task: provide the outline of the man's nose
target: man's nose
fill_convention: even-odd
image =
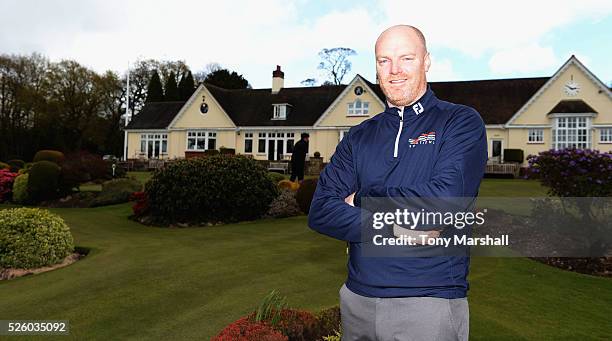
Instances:
[[[398,74],[400,71],[399,64],[397,63],[391,62],[391,66],[390,71],[391,74]]]

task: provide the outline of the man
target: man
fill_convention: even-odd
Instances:
[[[309,133],[302,133],[300,141],[299,141],[294,145],[291,158],[292,170],[291,174],[290,181],[295,181],[296,177],[300,182],[304,180],[304,173],[305,159],[308,149]]]
[[[367,197],[433,198],[476,197],[486,163],[487,151],[485,127],[480,115],[472,108],[443,101],[437,98],[427,84],[426,75],[431,63],[423,34],[415,26],[399,25],[385,30],[376,41],[375,49],[377,78],[387,101],[385,111],[350,129],[348,135],[339,143],[331,160],[320,176],[309,214],[309,226],[320,233],[349,242],[348,279],[340,291],[343,340],[468,340],[469,313],[467,300],[469,257],[367,257],[362,254],[364,245],[361,239],[361,213],[361,199]],[[438,236],[436,231],[427,233],[434,238]]]

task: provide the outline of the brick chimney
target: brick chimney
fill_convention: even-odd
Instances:
[[[273,72],[272,85],[272,93],[275,94],[277,93],[283,88],[284,84],[284,72],[281,71],[281,68],[278,64]]]

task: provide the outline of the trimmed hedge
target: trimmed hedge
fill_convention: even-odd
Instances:
[[[55,163],[48,161],[41,161],[33,164],[29,171],[28,186],[29,197],[36,202],[57,198],[59,194],[58,188],[61,168]]]
[[[13,196],[12,201],[18,204],[27,204],[29,196],[28,195],[28,182],[29,174],[25,173],[20,175],[15,178],[13,185]]]
[[[524,151],[521,149],[504,149],[504,162],[517,162],[522,164],[524,160]]]
[[[69,228],[60,217],[45,210],[34,208],[16,208],[12,209],[0,210],[0,267],[11,268],[35,268],[58,263],[74,251],[74,242]]]
[[[8,163],[0,162],[0,169],[10,169],[11,167]]]
[[[318,182],[318,178],[314,179],[307,179],[303,180],[296,194],[296,200],[301,210],[306,214],[308,214],[314,194]]]
[[[218,155],[201,158],[194,158],[176,161],[156,171],[150,181],[145,185],[145,191],[148,198],[150,213],[156,222],[163,223],[181,222],[186,223],[232,222],[256,219],[262,216],[267,210],[269,205],[278,194],[276,186],[267,175],[267,170],[255,161],[243,156]]]
[[[138,192],[142,190],[142,185],[139,181],[129,178],[120,178],[107,181],[102,184],[102,189],[101,191],[92,202],[90,206],[92,207],[117,204],[128,202],[130,197],[134,192]]]
[[[11,160],[8,160],[7,163],[9,165],[12,172],[17,172],[21,169],[25,167],[25,162],[22,160],[15,159]]]
[[[63,153],[59,151],[51,150],[39,150],[35,155],[32,162],[47,161],[53,162],[59,165],[60,164],[64,161],[65,157]]]

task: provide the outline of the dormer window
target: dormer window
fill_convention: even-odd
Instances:
[[[368,115],[369,113],[369,102],[365,102],[358,99],[357,99],[353,102],[348,103],[348,109],[347,116],[361,116]]]
[[[273,115],[272,119],[275,120],[286,120],[289,109],[289,105],[285,103],[286,104],[273,104]]]

